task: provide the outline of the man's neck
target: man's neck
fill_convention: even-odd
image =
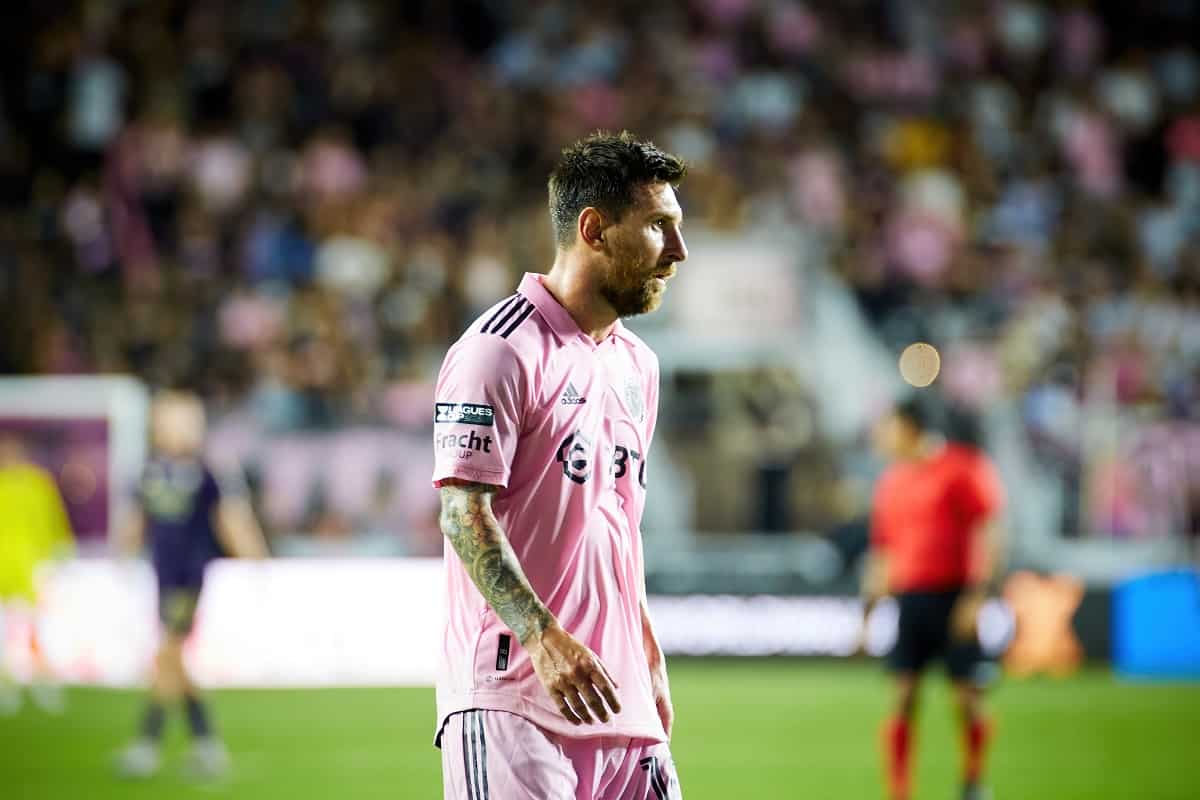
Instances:
[[[612,333],[618,318],[614,309],[599,293],[596,281],[589,266],[568,252],[559,251],[550,272],[542,279],[543,286],[565,309],[583,332],[597,342],[601,342]]]
[[[924,434],[917,440],[909,451],[904,455],[903,459],[913,463],[919,463],[930,459],[939,454],[946,444],[945,439],[938,435]]]

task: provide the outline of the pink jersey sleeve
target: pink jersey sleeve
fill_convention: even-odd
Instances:
[[[509,480],[528,392],[523,368],[515,352],[505,339],[489,335],[472,335],[458,342],[448,353],[441,368],[435,393],[434,428],[435,465],[433,480],[435,488],[450,477],[505,487]]]

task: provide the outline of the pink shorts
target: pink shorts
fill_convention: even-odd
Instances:
[[[444,793],[445,800],[682,800],[682,794],[667,743],[619,737],[569,738],[549,733],[520,716],[503,711],[475,710],[451,715],[441,733]]]

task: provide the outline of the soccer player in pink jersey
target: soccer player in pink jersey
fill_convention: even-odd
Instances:
[[[594,135],[565,149],[549,180],[549,207],[557,244],[555,260],[548,274],[526,274],[516,293],[482,314],[447,352],[436,388],[434,484],[442,495],[441,527],[456,555],[446,557],[447,617],[437,698],[445,797],[470,800],[629,800],[682,798],[668,746],[673,718],[665,661],[647,612],[640,526],[647,481],[647,460],[657,413],[659,369],[655,354],[619,320],[656,309],[686,250],[681,231],[682,213],[673,189],[686,172],[681,160],[624,132]]]

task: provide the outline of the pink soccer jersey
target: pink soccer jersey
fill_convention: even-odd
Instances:
[[[566,630],[598,654],[616,681],[623,710],[607,723],[574,726],[563,717],[535,675],[530,660],[516,638],[480,595],[452,547],[446,542],[447,617],[437,699],[440,726],[452,713],[477,707],[518,713],[546,730],[572,737],[625,736],[665,741],[667,737],[656,712],[642,638],[640,599],[644,587],[640,523],[645,497],[647,453],[656,422],[659,374],[657,358],[645,343],[619,323],[601,344],[585,334],[542,284],[540,275],[526,274],[517,293],[485,312],[447,352],[436,388],[434,486],[451,477],[500,486],[492,505],[532,586]]]

